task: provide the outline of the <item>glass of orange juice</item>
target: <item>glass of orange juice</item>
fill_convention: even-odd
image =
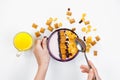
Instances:
[[[19,51],[16,55],[18,57],[25,51],[29,50],[32,46],[33,44],[33,39],[31,35],[27,32],[20,32],[16,34],[14,38],[13,43],[16,49]]]

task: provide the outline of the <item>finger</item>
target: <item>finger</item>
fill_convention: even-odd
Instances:
[[[89,70],[89,67],[86,65],[81,65],[80,68],[83,69]]]
[[[82,65],[79,67],[83,70],[80,72],[87,73],[89,72],[89,67],[86,65]]]
[[[42,45],[43,49],[47,49],[47,38],[44,38],[42,42]]]
[[[37,40],[36,43],[36,47],[38,47],[41,51],[42,49],[42,45],[41,47],[42,40]]]
[[[80,71],[83,73],[89,73],[89,71],[88,70],[84,70],[84,69]]]
[[[94,73],[92,69],[90,69],[88,76],[88,80],[92,80],[94,77]]]

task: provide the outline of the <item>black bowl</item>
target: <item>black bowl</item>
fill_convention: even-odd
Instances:
[[[53,55],[50,49],[50,44],[49,43],[51,38],[53,34],[61,30],[67,30],[72,32],[79,38],[77,34],[73,31],[69,29],[65,28],[60,28],[62,29],[58,29],[51,33],[51,34],[48,38],[47,46],[48,48],[49,53],[51,57],[58,61],[65,62],[69,61],[75,58],[78,54],[79,50],[77,52],[72,58],[67,58],[69,59],[63,60],[58,58]]]

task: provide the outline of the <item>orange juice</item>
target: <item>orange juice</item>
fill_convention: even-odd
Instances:
[[[29,33],[25,32],[18,32],[20,33],[16,34],[15,38],[14,36],[14,41],[13,42],[16,49],[20,51],[25,51],[31,48],[32,47],[33,41],[32,37]]]

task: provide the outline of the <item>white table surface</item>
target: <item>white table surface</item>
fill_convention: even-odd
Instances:
[[[102,80],[119,80],[120,78],[120,55],[119,51],[120,39],[119,33],[120,35],[120,1],[118,0],[0,0],[0,80],[33,80],[37,70],[37,66],[35,58],[32,52],[32,51],[27,52],[18,58],[15,56],[18,51],[14,48],[13,43],[13,38],[16,33],[22,31],[27,31],[33,35],[34,38],[34,34],[35,30],[31,28],[32,23],[34,22],[38,24],[42,27],[48,27],[46,26],[45,25],[45,21],[50,17],[57,17],[61,20],[60,21],[64,22],[63,26],[68,28],[72,28],[73,26],[77,27],[77,31],[76,31],[79,35],[82,33],[78,33],[80,30],[78,25],[72,24],[74,25],[69,25],[66,20],[66,16],[65,13],[68,7],[70,7],[73,13],[73,17],[77,19],[79,19],[82,13],[86,12],[88,17],[87,17],[91,22],[92,25],[97,28],[97,32],[95,32],[101,36],[101,40],[92,50],[96,49],[99,53],[97,57],[93,57],[92,51],[87,55],[90,60],[94,63],[97,68]],[[80,64],[86,64],[83,54],[79,54],[75,59],[69,62],[65,63],[61,63],[51,58],[51,59],[48,71],[46,76],[46,80],[86,80],[87,75],[82,73],[81,72],[79,68]]]

